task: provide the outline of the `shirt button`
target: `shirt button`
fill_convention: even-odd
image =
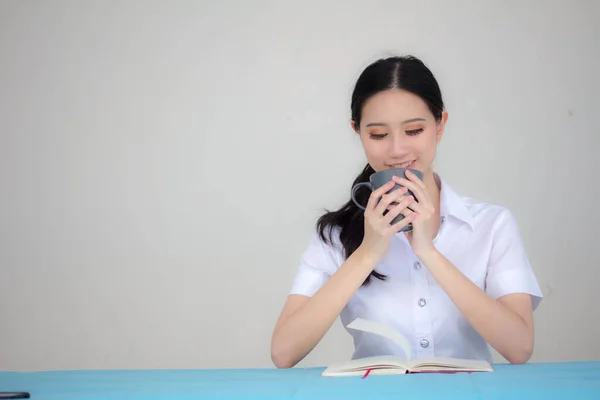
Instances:
[[[429,347],[429,341],[425,339],[422,339],[420,342],[420,346],[423,348],[425,348]]]
[[[414,264],[414,268],[417,270],[419,270],[421,267],[421,263],[418,261],[417,260]]]
[[[420,298],[422,299],[419,299],[418,303],[420,307],[424,307],[426,304],[426,300],[424,298]]]

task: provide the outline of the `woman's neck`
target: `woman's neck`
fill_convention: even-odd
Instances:
[[[436,210],[436,214],[439,218],[440,210],[440,204],[441,192],[439,182],[435,175],[434,171],[428,171],[424,176],[423,181],[426,187],[427,194],[429,197]]]

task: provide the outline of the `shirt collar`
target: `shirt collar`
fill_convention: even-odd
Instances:
[[[451,216],[469,225],[474,230],[474,218],[463,197],[454,191],[450,185],[446,182],[437,174],[434,174],[435,180],[440,190],[440,212],[441,218],[447,219]]]

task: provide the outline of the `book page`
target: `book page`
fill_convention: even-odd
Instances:
[[[379,335],[389,339],[402,348],[405,354],[407,362],[411,362],[411,346],[407,339],[401,334],[390,327],[371,321],[360,318],[355,318],[346,328],[372,333]]]
[[[404,374],[407,369],[406,363],[402,358],[393,356],[376,356],[364,358],[356,359],[350,361],[346,361],[329,365],[326,370],[321,374],[324,376],[339,376],[362,375],[368,370],[372,370],[371,374]]]
[[[451,358],[439,357],[426,357],[416,360],[415,360],[413,364],[409,366],[409,369],[414,370],[450,370],[461,371],[459,370],[478,371],[491,371],[493,370],[490,364],[484,360]]]

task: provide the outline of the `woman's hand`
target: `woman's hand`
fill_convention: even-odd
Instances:
[[[407,237],[415,254],[420,257],[430,251],[435,250],[433,243],[434,231],[437,226],[434,222],[436,211],[432,201],[429,197],[424,182],[419,179],[416,175],[409,171],[406,171],[406,179],[395,176],[393,178],[394,182],[412,191],[416,198],[416,202],[411,203],[410,208],[415,214],[412,224],[413,230],[407,233]]]
[[[387,253],[392,236],[408,224],[413,221],[414,213],[407,206],[414,204],[413,196],[406,196],[407,189],[403,187],[386,194],[391,189],[395,186],[395,182],[391,181],[371,193],[364,214],[364,236],[360,247],[370,255],[378,263]],[[393,225],[391,223],[396,216],[403,214],[405,218]],[[385,209],[390,210],[384,215]],[[391,204],[394,202],[398,204]]]

